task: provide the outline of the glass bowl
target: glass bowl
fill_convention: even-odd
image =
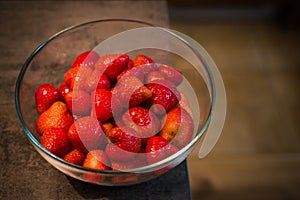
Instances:
[[[56,34],[37,47],[24,63],[17,80],[15,92],[15,103],[18,116],[27,137],[38,153],[52,165],[65,174],[74,178],[91,183],[108,186],[131,185],[149,180],[162,174],[180,164],[191,152],[202,136],[207,137],[206,148],[199,155],[203,157],[209,152],[215,143],[221,131],[225,116],[226,102],[222,79],[213,61],[202,47],[193,40],[185,35],[165,28],[157,27],[148,23],[139,21],[122,19],[108,19],[89,22],[68,28]],[[163,160],[153,164],[126,170],[99,170],[87,168],[70,163],[51,153],[40,144],[40,137],[35,128],[38,115],[35,105],[35,91],[40,84],[48,83],[58,87],[64,80],[63,74],[69,69],[75,57],[86,50],[94,50],[100,55],[116,53],[125,53],[132,57],[141,54],[149,56],[157,63],[167,64],[181,71],[185,80],[179,86],[180,90],[184,91],[190,103],[195,126],[192,140],[177,152]],[[209,125],[214,130],[211,134],[207,132]],[[218,122],[212,124],[213,120]]]

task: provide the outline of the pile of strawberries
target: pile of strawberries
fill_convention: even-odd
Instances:
[[[86,51],[78,56],[64,75],[64,82],[56,87],[49,84],[42,84],[36,90],[35,94],[36,108],[39,116],[36,122],[36,129],[40,136],[40,142],[47,150],[69,162],[89,168],[104,170],[124,170],[155,163],[175,153],[191,141],[194,130],[194,126],[188,101],[186,97],[177,87],[183,80],[182,73],[166,64],[157,64],[150,58],[144,55],[139,55],[132,59],[127,54],[112,54],[100,56],[95,51]]]

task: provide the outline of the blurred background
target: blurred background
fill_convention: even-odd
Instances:
[[[189,0],[185,1],[177,0],[168,0],[170,27],[188,35],[195,39],[206,49],[217,65],[223,77],[227,94],[227,115],[223,132],[218,142],[211,153],[201,161],[198,157],[197,152],[201,144],[189,157],[188,162],[191,188],[193,199],[300,199],[300,100],[300,49],[299,4],[295,1],[273,0],[260,0],[250,1],[226,0],[222,1],[214,0]]]

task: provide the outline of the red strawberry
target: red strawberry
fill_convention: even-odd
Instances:
[[[134,76],[123,76],[119,81],[112,92],[115,98],[120,100],[123,104],[121,105],[126,108],[131,107],[138,105],[150,98],[152,96],[152,92],[146,87],[145,87],[141,81],[141,80]]]
[[[134,76],[141,80],[143,83],[144,79],[144,73],[142,69],[143,68],[137,67],[133,67],[135,68],[129,68],[125,70],[119,75],[118,75],[117,79],[118,81],[124,76]]]
[[[65,100],[69,110],[75,115],[87,115],[90,113],[91,105],[90,99],[91,99],[90,95],[84,91],[80,90],[73,90],[65,95]]]
[[[49,108],[53,103],[62,99],[59,91],[53,86],[49,84],[43,84],[39,86],[35,92],[35,96],[36,108],[39,114],[40,114]]]
[[[155,114],[151,111],[143,107],[133,107],[123,114],[122,118],[122,122],[127,126],[134,129],[138,134],[139,138],[147,138],[157,134],[158,130],[160,130],[160,124],[159,120]]]
[[[127,70],[127,66],[129,58],[128,55],[124,54],[117,58],[111,63],[108,65],[105,71],[105,73],[109,79],[110,80],[113,82],[116,82],[117,80],[117,76],[122,73],[126,68]]]
[[[129,59],[128,61],[127,68],[129,69],[133,67],[133,60]]]
[[[194,125],[193,120],[189,113],[180,107],[176,107],[167,113],[166,117],[165,122],[161,130],[159,135],[161,136],[171,143],[180,148],[181,148],[187,145],[192,139],[194,131]]]
[[[138,134],[135,130],[128,127],[127,127],[121,126],[123,127],[115,127],[110,130],[107,134],[111,142],[118,146],[120,148],[126,151],[137,153],[140,151],[141,147],[141,139],[137,137],[138,135]]]
[[[58,90],[63,98],[65,98],[65,95],[71,91],[71,90],[68,85],[64,82],[59,86]]]
[[[153,136],[148,139],[148,142],[146,148],[147,156],[147,160],[148,164],[152,164],[156,162],[158,162],[170,156],[178,151],[178,148],[170,144],[169,144],[167,140],[160,136]]]
[[[79,165],[83,165],[82,164],[85,158],[85,155],[83,153],[76,149],[75,149],[71,151],[62,158],[68,162]]]
[[[121,111],[121,104],[119,100],[115,98],[112,103],[112,96],[111,92],[105,89],[98,89],[92,93],[91,97],[93,113],[95,114],[99,121],[103,122],[108,120],[113,117],[113,113],[115,118],[116,117]],[[112,110],[112,106],[114,106],[114,110]]]
[[[60,101],[57,101],[48,109],[41,114],[38,118],[36,123],[36,127],[37,131],[42,136],[44,132],[51,128],[61,128],[67,131],[73,122],[73,120],[72,116],[69,112],[66,104]]]
[[[106,146],[105,151],[110,160],[114,162],[122,162],[126,163],[128,162],[132,162],[132,160],[136,155],[136,153],[127,151],[123,149],[124,144],[120,142],[116,142],[115,144],[113,143],[108,143]]]
[[[96,64],[96,68],[103,70],[110,81],[115,82],[117,81],[117,76],[123,72],[127,67],[129,58],[128,55],[125,54],[121,55],[115,54],[111,54],[113,55],[107,55],[99,59]]]
[[[153,71],[149,72],[147,76],[146,83],[154,82],[154,81],[158,80],[162,80],[166,79],[164,77],[160,72],[156,71]]]
[[[51,128],[44,132],[44,133],[41,138],[41,145],[47,149],[47,150],[56,155],[60,157],[64,156],[66,154],[70,151],[71,147],[71,144],[68,138],[66,130],[61,128]]]
[[[87,79],[87,81],[85,83],[85,89],[87,92],[91,92],[95,90],[96,89],[110,89],[110,82],[106,75],[103,73],[103,69],[102,71],[96,68],[89,76]]]
[[[77,67],[71,68],[65,73],[64,78],[65,83],[69,86],[70,86],[73,81],[77,75],[77,74],[81,67],[79,66],[75,66]]]
[[[138,55],[138,57],[137,55],[133,61],[133,66],[136,67],[141,67],[143,70],[145,74],[150,73],[148,72],[153,71],[157,69],[157,66],[152,59],[144,55]]]
[[[94,51],[87,51],[80,54],[80,55],[76,57],[76,58],[72,64],[72,68],[79,66],[83,66],[92,67],[92,69],[99,58],[99,55]]]
[[[158,70],[165,78],[166,79],[170,81],[176,85],[177,86],[182,82],[183,78],[182,73],[178,70],[167,65],[163,64],[159,66]]]
[[[178,104],[180,99],[180,94],[177,89],[175,85],[171,82],[166,80],[157,80],[157,81],[147,84],[147,86],[152,92],[152,96],[149,100],[148,102],[149,106],[152,106],[153,111],[157,114],[164,114],[162,113],[167,112],[170,110]]]
[[[85,167],[100,170],[109,170],[110,168],[109,166],[111,165],[109,160],[107,156],[104,151],[100,150],[94,150],[92,151],[91,151],[87,154],[83,164],[83,167]]]
[[[68,131],[68,136],[74,148],[75,148],[84,153],[86,153],[90,151],[98,148],[104,145],[105,141],[105,135],[102,130],[101,125],[97,119],[89,116],[85,116],[85,117],[80,118],[74,122],[71,126]]]

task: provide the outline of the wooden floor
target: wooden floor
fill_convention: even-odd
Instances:
[[[228,102],[227,109],[227,116],[223,132],[216,146],[208,156],[201,160],[197,156],[198,147],[188,158],[190,178],[193,199],[232,199],[300,199],[300,84],[300,43],[299,30],[292,29],[285,29],[272,22],[227,22],[179,21],[170,19],[171,28],[187,34],[198,41],[208,52],[216,63],[223,77],[226,89]]]

